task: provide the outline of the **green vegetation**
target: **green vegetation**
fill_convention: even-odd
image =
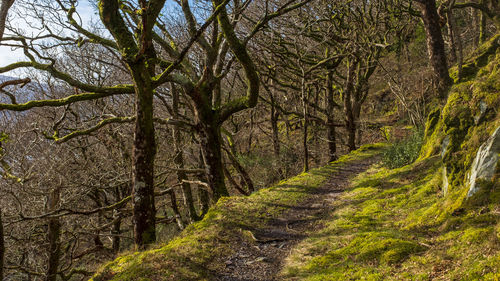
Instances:
[[[410,136],[402,140],[399,140],[393,143],[385,152],[383,156],[383,162],[387,167],[392,168],[398,168],[409,164],[414,162],[418,158],[419,154],[422,144],[423,138],[423,134],[421,131],[415,130]]]
[[[283,274],[283,279],[302,280],[357,280],[363,278],[367,280],[427,280],[431,279],[450,280],[473,280],[482,276],[488,281],[500,276],[500,243],[498,230],[499,222],[498,215],[476,209],[464,211],[464,214],[456,215],[459,209],[451,204],[455,198],[442,197],[441,187],[440,158],[436,156],[419,161],[411,165],[392,170],[378,166],[360,175],[355,179],[352,189],[347,192],[335,203],[336,207],[330,218],[323,221],[325,228],[299,244],[288,258]]]
[[[336,210],[331,214],[331,218],[320,222],[327,227],[302,242],[288,258],[282,274],[283,279],[302,280],[471,280],[498,280],[500,276],[500,194],[498,187],[498,176],[479,193],[467,199],[467,174],[479,147],[500,124],[500,115],[496,109],[500,108],[500,53],[496,47],[497,35],[475,53],[466,65],[475,67],[474,71],[467,71],[469,80],[457,84],[451,89],[446,106],[437,106],[431,110],[426,124],[424,140],[419,159],[413,164],[392,170],[378,165],[357,177],[351,189],[336,202]],[[411,138],[391,146],[384,154],[385,166],[394,167],[401,166],[405,155],[415,156]],[[449,181],[448,193],[444,191],[444,175]]]
[[[224,264],[217,259],[231,254],[231,242],[251,239],[248,232],[287,211],[287,207],[269,208],[269,204],[280,203],[280,207],[306,200],[310,191],[322,185],[334,170],[357,159],[373,156],[384,146],[383,161],[356,177],[348,190],[334,201],[334,207],[328,217],[316,223],[323,229],[308,233],[308,237],[295,246],[285,262],[279,278],[287,280],[497,280],[500,276],[500,191],[496,183],[471,198],[467,199],[466,175],[479,147],[500,123],[500,51],[494,56],[490,54],[488,63],[480,62],[484,67],[478,70],[475,78],[455,85],[450,92],[447,104],[431,109],[424,133],[416,132],[406,139],[387,146],[377,145],[360,149],[325,167],[302,174],[256,193],[247,198],[240,197],[224,198],[209,212],[203,221],[191,225],[180,236],[161,248],[124,256],[104,266],[92,280],[154,280],[167,277],[173,280],[210,280],[214,271]],[[450,182],[445,191],[444,178]]]
[[[292,205],[307,199],[312,190],[319,187],[328,179],[332,172],[347,164],[378,154],[385,145],[377,144],[363,147],[356,151],[343,157],[327,166],[304,173],[290,179],[281,182],[273,187],[261,190],[248,197],[226,197],[222,199],[210,210],[202,221],[192,224],[178,237],[167,244],[155,249],[125,255],[106,265],[93,277],[92,281],[105,280],[161,280],[166,278],[170,280],[208,280],[212,278],[211,274],[219,267],[225,265],[219,259],[232,253],[231,243],[243,240],[252,242],[249,232],[256,229],[267,221],[278,217],[289,209],[288,205]]]

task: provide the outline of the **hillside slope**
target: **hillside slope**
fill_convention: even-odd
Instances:
[[[383,167],[375,167],[357,177],[351,189],[336,201],[336,211],[325,222],[327,227],[296,246],[287,260],[282,273],[282,280],[500,280],[500,112],[500,36],[497,35],[480,47],[464,66],[464,79],[457,81],[450,91],[445,106],[436,105],[430,114],[426,126],[425,138],[420,157],[415,163],[398,169],[390,170]]]
[[[325,191],[321,189],[333,174],[339,174],[341,181],[346,181],[349,175],[365,170],[374,156],[380,154],[383,145],[370,145],[362,148],[326,166],[281,182],[273,187],[261,190],[248,197],[231,197],[220,200],[209,212],[202,221],[190,225],[180,236],[169,243],[156,249],[124,256],[104,266],[94,277],[93,281],[108,280],[266,280],[276,274],[276,269],[289,251],[291,246],[303,238],[304,230],[296,229],[297,224],[316,225],[315,221],[328,213],[323,211],[323,199],[331,193],[338,194],[339,190]],[[264,248],[274,247],[276,251],[269,251]]]
[[[384,146],[380,145],[366,147],[327,166],[287,180],[274,187],[262,190],[247,197],[223,198],[208,214],[204,220],[188,227],[180,236],[169,243],[156,249],[124,256],[102,267],[92,280],[274,280],[398,280],[499,280],[500,273],[500,145],[494,136],[500,126],[500,61],[499,36],[495,36],[477,51],[464,68],[465,78],[454,85],[445,105],[436,105],[427,121],[424,145],[419,159],[414,164],[390,170],[377,163],[356,176],[344,192],[335,197],[315,221],[308,225],[311,230],[287,245],[277,272],[273,275],[246,277],[234,273],[233,277],[226,275],[228,267],[240,265],[234,258],[242,253],[235,245],[246,245],[250,250],[267,238],[256,237],[259,229],[264,229],[272,222],[290,213],[292,206],[304,206],[334,173],[377,155]],[[264,268],[273,261],[251,254],[244,266],[251,264]],[[477,155],[487,157],[477,161]]]

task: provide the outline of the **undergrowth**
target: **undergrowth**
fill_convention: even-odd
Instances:
[[[422,130],[414,130],[412,134],[403,140],[399,140],[391,144],[388,149],[384,152],[383,157],[383,161],[384,165],[391,169],[402,167],[412,163],[418,158],[420,150],[422,146],[423,140],[423,134]]]

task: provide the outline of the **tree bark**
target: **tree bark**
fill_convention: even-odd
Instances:
[[[239,163],[237,159],[232,153],[230,149],[226,149],[226,151],[227,155],[233,166],[239,173],[248,189],[248,194],[250,194],[255,191],[254,185],[252,180],[251,178],[243,166]]]
[[[134,242],[139,249],[143,249],[147,245],[156,242],[155,217],[156,213],[154,195],[154,162],[156,151],[155,135],[153,119],[153,89],[151,86],[151,78],[147,69],[144,61],[140,61],[135,65],[129,66],[133,75],[136,102],[135,106],[136,114],[136,118],[134,135],[133,166],[132,196],[133,204]]]
[[[231,174],[224,165],[224,172],[226,176],[226,177],[231,185],[240,193],[245,196],[251,195],[241,187],[234,179],[231,175]]]
[[[458,72],[458,80],[460,81],[462,77],[463,54],[462,46],[462,42],[459,34],[456,27],[455,18],[453,14],[453,10],[452,7],[455,1],[451,0],[447,12],[447,20],[448,32],[450,37],[451,47],[451,51],[455,58],[457,64]]]
[[[346,86],[343,94],[344,112],[345,123],[346,129],[348,136],[348,141],[347,143],[349,151],[354,151],[356,148],[355,140],[356,134],[356,126],[354,112],[353,113],[352,97],[354,89],[354,76],[356,67],[356,63],[351,62],[348,68],[348,73],[346,82]]]
[[[333,71],[329,70],[327,74],[326,87],[327,87],[326,92],[327,98],[326,96],[327,106],[327,137],[329,156],[329,163],[338,159],[337,155],[336,144],[336,128],[334,122],[334,110],[335,106],[333,88]]]
[[[272,134],[273,152],[276,159],[280,159],[280,143],[279,136],[278,121],[279,113],[276,109],[274,104],[274,100],[271,106],[271,114],[270,123],[271,121]]]
[[[279,110],[276,109],[275,100],[272,88],[272,84],[271,85],[271,90],[269,91],[271,104],[270,117],[271,128],[272,132],[271,135],[273,146],[274,161],[276,165],[277,178],[280,180],[284,178],[284,173],[281,167],[282,163],[281,162],[280,147],[279,130],[278,126],[279,114]],[[272,79],[271,82],[272,83]]]
[[[188,178],[185,172],[183,171],[184,167],[184,158],[183,151],[181,145],[182,140],[181,137],[181,132],[178,126],[174,125],[172,129],[175,156],[174,157],[174,163],[177,169],[177,179],[181,184],[182,191],[183,197],[183,203],[187,210],[189,219],[192,222],[199,220],[196,209],[194,203],[192,191],[190,183],[185,182]],[[179,113],[179,94],[176,88],[172,84],[172,102],[173,118],[178,120]]]
[[[4,259],[5,255],[5,249],[3,227],[2,215],[2,211],[0,209],[0,280],[3,280]]]
[[[309,156],[308,141],[307,143],[308,137],[308,127],[309,123],[308,118],[308,110],[307,101],[309,97],[307,93],[308,91],[306,88],[305,81],[304,72],[301,81],[301,91],[303,110],[304,119],[303,130],[303,172],[307,172],[309,169]]]
[[[56,281],[59,267],[60,252],[61,252],[60,246],[61,224],[59,218],[55,217],[56,218],[48,218],[48,240],[49,244],[48,251],[49,259],[48,257],[47,271],[45,281]],[[57,207],[59,203],[60,197],[60,191],[58,188],[48,195],[47,206],[47,211],[54,211]]]
[[[204,217],[204,215],[208,212],[209,208],[209,195],[208,191],[204,188],[198,188],[198,194],[200,210],[200,219]],[[203,154],[202,150],[200,150],[199,157],[200,168],[206,168],[206,166],[204,163]],[[201,173],[200,177],[200,181],[205,182],[207,181],[206,175]]]
[[[182,230],[185,228],[185,225],[182,219],[177,203],[176,195],[174,190],[172,189],[169,193],[169,194],[171,201],[172,210],[173,210],[176,222],[179,229]]]
[[[15,0],[1,0],[0,13],[0,42],[3,38],[4,31],[5,29],[6,21],[8,16],[8,12],[11,6],[13,5],[14,1]]]
[[[120,236],[121,232],[121,218],[119,218],[119,214],[118,210],[113,210],[113,220],[115,220],[113,224],[111,232],[112,236],[112,247],[113,251],[115,254],[119,253],[121,244]]]
[[[487,39],[487,21],[486,23],[487,18],[486,14],[482,11],[479,11],[479,45],[483,44]],[[480,0],[481,4],[484,4],[484,0]]]
[[[426,36],[429,59],[433,70],[435,83],[440,97],[444,97],[446,89],[453,83],[449,75],[443,37],[442,37],[440,21],[437,11],[435,0],[416,0],[420,5]]]
[[[132,193],[133,209],[134,241],[137,248],[142,249],[156,240],[155,217],[156,213],[154,195],[154,162],[156,150],[155,136],[153,118],[153,98],[154,88],[152,84],[156,66],[155,62],[156,54],[153,42],[153,28],[166,0],[139,1],[141,13],[138,17],[138,24],[134,35],[128,27],[121,11],[121,1],[115,0],[100,0],[98,4],[101,21],[116,41],[117,46],[124,62],[126,63],[134,84],[135,102],[135,121],[132,168]]]
[[[230,196],[225,185],[222,155],[221,151],[222,149],[222,141],[220,131],[220,125],[214,120],[208,120],[206,119],[200,123],[199,129],[202,152],[208,183],[213,194],[212,201],[215,204],[221,196]]]

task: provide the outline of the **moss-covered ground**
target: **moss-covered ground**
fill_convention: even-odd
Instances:
[[[282,273],[283,280],[498,280],[500,276],[500,205],[495,209],[474,209],[462,210],[453,205],[460,199],[443,196],[441,188],[441,159],[437,156],[421,160],[411,165],[392,170],[376,166],[356,178],[351,189],[345,192],[336,203],[336,208],[328,219],[321,222],[327,227],[298,244],[289,257]]]
[[[220,257],[233,255],[234,245],[243,242],[252,243],[251,231],[265,225],[269,221],[277,218],[294,206],[298,206],[314,193],[315,189],[321,187],[334,171],[351,163],[372,157],[380,153],[384,145],[379,144],[366,146],[326,166],[297,176],[281,182],[273,187],[261,190],[248,197],[233,197],[221,199],[208,213],[202,221],[191,225],[183,231],[181,235],[165,245],[146,251],[124,255],[102,267],[92,280],[118,280],[123,281],[134,280],[214,280],[217,272],[226,265],[220,262]]]

